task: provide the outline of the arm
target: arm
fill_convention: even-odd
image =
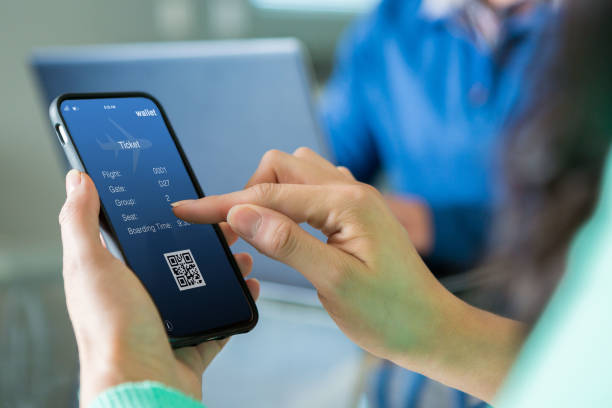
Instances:
[[[411,370],[419,372],[450,387],[459,389],[490,403],[500,389],[517,357],[528,333],[527,327],[523,324],[485,311],[471,306],[448,293],[448,304],[444,317],[445,321],[438,329],[429,341],[431,348],[422,356],[415,356],[413,351],[393,356],[392,360],[398,365]]]
[[[370,186],[357,182],[346,169],[339,169],[307,149],[301,148],[292,155],[276,151],[268,152],[244,191],[177,203],[174,209],[176,216],[192,222],[209,223],[227,220],[233,230],[261,252],[300,271],[316,288],[323,305],[342,331],[362,348],[374,354],[490,401],[507,374],[526,333],[521,324],[468,306],[448,292],[429,271],[413,246],[406,231],[397,221],[380,194]],[[321,242],[298,226],[303,221],[327,234],[327,243]]]

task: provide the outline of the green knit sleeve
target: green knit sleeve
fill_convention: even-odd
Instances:
[[[137,383],[127,383],[108,389],[101,394],[90,404],[90,408],[165,408],[169,407],[178,408],[203,408],[203,404],[174,389],[167,387],[160,383],[152,382],[139,382]]]

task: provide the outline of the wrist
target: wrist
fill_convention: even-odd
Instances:
[[[421,308],[421,312],[408,315],[405,323],[409,330],[404,330],[406,334],[402,349],[390,353],[386,358],[402,367],[425,374],[430,371],[430,368],[438,366],[440,360],[444,360],[448,350],[452,348],[452,340],[456,333],[457,322],[463,319],[462,314],[467,312],[463,309],[463,303],[451,293],[449,292],[432,276],[433,282],[429,286],[430,290],[422,298],[427,306]]]
[[[453,332],[455,336],[450,338],[446,347],[445,360],[441,362],[441,366],[448,366],[457,370],[448,370],[453,376],[453,382],[459,383],[472,394],[490,403],[499,389],[502,385],[514,362],[528,333],[528,329],[525,324],[476,308],[458,299],[461,304]]]
[[[525,325],[515,321],[501,317],[474,307],[447,292],[447,296],[439,296],[436,317],[431,321],[429,334],[423,337],[423,342],[418,349],[413,349],[392,359],[398,365],[420,373],[435,380],[468,393],[488,402],[492,400],[508,374],[526,336],[527,332]]]
[[[81,359],[80,364],[80,387],[79,398],[81,407],[87,407],[99,395],[109,389],[124,383],[136,381],[129,376],[123,373],[121,369],[103,358],[94,359]]]
[[[178,376],[173,374],[174,367],[169,363],[164,364],[155,356],[139,356],[138,352],[126,352],[117,347],[112,347],[108,349],[89,350],[80,353],[80,404],[84,408],[99,395],[109,389],[125,383],[137,383],[145,381],[157,382],[183,391],[197,398],[201,392],[201,387],[194,391],[181,386]]]

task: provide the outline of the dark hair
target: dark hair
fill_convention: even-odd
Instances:
[[[542,310],[563,273],[569,244],[579,228],[589,217],[597,200],[603,168],[612,137],[612,18],[612,0],[576,0],[566,2],[559,26],[553,29],[557,34],[551,39],[558,44],[542,75],[538,76],[545,85],[535,87],[537,94],[530,108],[520,115],[509,135],[505,165],[505,171],[509,188],[509,197],[499,217],[493,261],[497,300],[501,299],[506,313],[533,322]],[[541,55],[550,55],[551,43],[544,41]]]

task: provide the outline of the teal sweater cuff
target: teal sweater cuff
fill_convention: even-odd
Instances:
[[[137,383],[126,383],[111,388],[105,391],[101,394],[90,404],[89,408],[164,408],[168,407],[185,408],[204,408],[201,403],[189,397],[177,390],[167,387],[161,383],[151,382],[139,382]]]

